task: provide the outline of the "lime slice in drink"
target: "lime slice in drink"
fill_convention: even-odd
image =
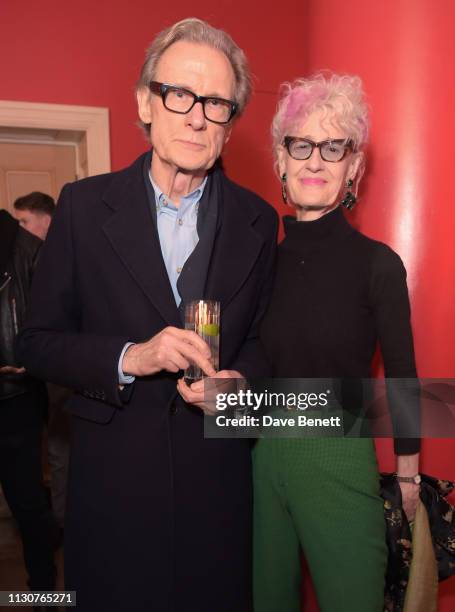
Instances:
[[[200,326],[199,327],[199,332],[201,335],[212,336],[217,336],[219,333],[219,326],[216,324],[211,323],[213,324],[204,324]]]

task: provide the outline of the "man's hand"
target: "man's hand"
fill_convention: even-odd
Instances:
[[[0,374],[14,374],[18,375],[26,373],[25,372],[25,368],[23,367],[6,366],[2,366],[1,368],[0,366]]]
[[[210,361],[211,354],[210,349],[204,340],[200,338],[196,332],[172,327],[167,327],[146,342],[132,345],[127,350],[123,358],[122,369],[126,375],[141,376],[151,375],[163,370],[176,373],[187,368],[191,363],[199,366],[207,376],[215,376],[215,371]]]
[[[217,413],[216,404],[216,394],[220,392],[230,392],[229,388],[225,390],[225,386],[230,387],[230,379],[244,378],[240,372],[233,370],[222,370],[211,376],[209,380],[200,380],[188,386],[185,382],[183,378],[178,380],[177,388],[180,394],[185,401],[199,407],[207,416],[212,416]],[[227,379],[225,385],[219,379]],[[236,392],[237,388],[231,390],[232,392]]]

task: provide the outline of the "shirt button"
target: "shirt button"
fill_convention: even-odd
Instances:
[[[178,223],[181,227],[183,225],[183,221],[184,220],[180,219],[179,218]]]
[[[177,267],[176,271],[177,271],[178,274],[180,274],[182,270],[182,269],[181,267]]]

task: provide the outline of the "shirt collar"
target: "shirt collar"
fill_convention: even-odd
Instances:
[[[181,198],[180,208],[184,208],[186,209],[198,203],[204,191],[209,176],[206,176],[201,184],[194,190]],[[153,180],[149,170],[148,176],[154,190],[157,209],[161,209],[163,207],[168,207],[177,210],[177,209],[172,201],[168,199],[160,188]]]

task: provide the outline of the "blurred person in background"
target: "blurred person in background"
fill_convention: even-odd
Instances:
[[[25,229],[39,238],[43,241],[46,239],[47,234],[55,208],[55,203],[53,198],[49,195],[41,192],[36,191],[16,199],[14,203],[15,216],[21,226]]]
[[[28,375],[15,356],[15,338],[23,324],[25,312],[29,301],[29,293],[32,276],[41,244],[40,240],[20,227],[18,222],[5,210],[0,210],[0,482],[5,498],[16,521],[22,538],[24,560],[28,576],[28,586],[33,591],[54,589],[56,572],[53,559],[54,524],[42,479],[41,443],[46,411],[46,393],[44,384]]]
[[[50,471],[51,485],[52,509],[60,530],[59,544],[61,543],[63,534],[67,476],[69,456],[69,418],[64,409],[65,403],[69,397],[70,391],[58,385],[47,383],[48,401],[47,444],[47,457]],[[55,202],[50,195],[35,191],[21,197],[14,202],[15,216],[22,227],[45,242],[55,208]]]

